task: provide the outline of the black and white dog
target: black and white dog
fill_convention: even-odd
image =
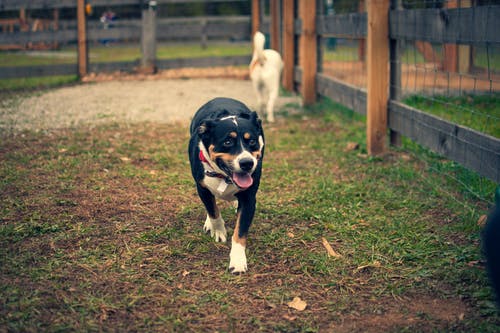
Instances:
[[[231,246],[229,268],[234,274],[247,271],[247,261],[245,253],[247,234],[255,213],[256,201],[256,194],[259,186],[264,152],[264,136],[261,122],[256,112],[252,112],[242,103],[236,100],[227,98],[215,98],[201,107],[195,114],[190,127],[191,138],[189,144],[189,156],[192,174],[196,184],[198,193],[207,211],[207,216],[204,226],[206,232],[210,231],[212,237],[218,242],[226,242],[226,236],[225,223],[216,204],[216,198],[238,202],[237,217]]]

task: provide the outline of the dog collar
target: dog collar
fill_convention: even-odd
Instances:
[[[199,152],[199,158],[201,162],[206,163],[208,164],[209,162],[208,161],[201,150]]]
[[[205,175],[209,177],[213,177],[223,179],[228,184],[232,184],[232,180],[227,176],[216,172],[215,171],[205,170]],[[205,163],[211,167],[209,162],[200,149],[199,156],[199,158],[202,163]]]

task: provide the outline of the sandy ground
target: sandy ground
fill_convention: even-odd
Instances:
[[[15,102],[0,102],[0,131],[39,130],[46,130],[84,126],[92,126],[98,124],[113,122],[123,122],[127,123],[148,121],[160,123],[183,122],[187,123],[200,106],[212,98],[221,96],[234,98],[240,100],[252,109],[256,108],[255,96],[250,80],[232,79],[196,79],[173,79],[94,82],[73,86],[53,89],[36,96],[29,97]],[[300,99],[295,96],[286,97],[280,96],[276,109],[288,103],[300,103]]]

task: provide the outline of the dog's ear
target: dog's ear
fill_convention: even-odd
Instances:
[[[202,138],[207,136],[210,132],[210,131],[213,126],[213,121],[209,120],[206,120],[202,122],[202,123],[197,129],[197,131],[198,135]]]
[[[253,111],[252,110],[250,117],[251,122],[258,128],[261,133],[262,131],[262,121],[258,116],[257,112]]]

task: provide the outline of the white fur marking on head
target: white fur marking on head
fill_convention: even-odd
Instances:
[[[237,118],[237,117],[233,115],[234,116],[227,116],[220,119],[222,121],[230,119],[237,127],[238,125],[236,118]]]

